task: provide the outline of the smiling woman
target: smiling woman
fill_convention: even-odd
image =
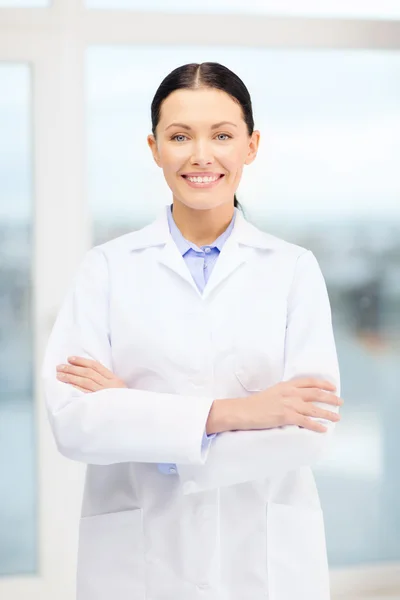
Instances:
[[[204,217],[195,210],[213,210],[225,216],[224,222],[232,217],[232,196],[236,208],[240,207],[235,193],[240,182],[244,165],[250,164],[256,158],[260,137],[259,131],[254,131],[254,122],[250,94],[242,81],[235,73],[218,63],[209,62],[200,64],[192,63],[173,70],[161,83],[155,95],[151,106],[152,134],[147,137],[156,164],[163,169],[165,179],[173,194],[174,218],[179,227],[186,227],[182,222],[191,216],[196,219],[198,232],[192,231],[192,240],[201,245],[211,237],[214,241],[222,231],[218,230],[210,231],[208,223],[205,234],[199,221]]]
[[[146,140],[172,194],[172,201],[152,224],[89,250],[64,303],[49,340],[43,370],[48,412],[58,448],[65,456],[88,464],[80,532],[78,583],[78,600],[109,600],[117,591],[118,599],[143,598],[187,600],[208,589],[212,598],[290,600],[329,600],[329,583],[323,519],[311,467],[320,458],[340,417],[339,374],[328,294],[319,265],[311,251],[265,233],[247,221],[238,209],[236,193],[244,167],[255,160],[261,135],[254,127],[250,94],[239,77],[220,63],[190,63],[173,70],[160,84],[151,105],[152,131]]]
[[[234,197],[234,207],[240,206],[235,193],[240,181],[244,165],[250,164],[256,158],[260,137],[259,131],[255,131],[250,94],[241,79],[229,69],[218,63],[209,62],[200,64],[194,63],[185,65],[174,70],[162,81],[156,93],[151,106],[152,134],[147,138],[156,164],[163,169],[165,179],[173,194],[174,218],[179,226],[182,222],[181,214],[192,215],[197,220],[202,218],[201,214],[193,213],[192,209],[213,210],[231,219],[232,201]],[[208,230],[207,234],[216,239],[221,232]],[[199,241],[205,243],[204,233]],[[198,236],[193,241],[199,242]]]

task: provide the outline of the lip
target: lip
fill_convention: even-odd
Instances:
[[[223,178],[225,174],[215,173],[197,173],[193,174],[186,174],[181,176],[187,184],[191,187],[195,189],[202,189],[206,188],[208,189],[215,186],[219,184],[219,183]],[[192,182],[186,177],[214,177],[219,174],[219,178],[214,181],[210,182],[198,183]]]
[[[218,175],[223,175],[222,173],[212,172],[190,172],[188,173],[183,173],[182,176],[185,177],[212,177]]]

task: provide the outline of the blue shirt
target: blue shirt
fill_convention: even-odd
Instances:
[[[172,204],[167,212],[168,223],[171,235],[175,242],[200,292],[202,293],[224,244],[231,233],[234,226],[237,210],[235,207],[233,217],[228,227],[212,244],[199,247],[195,244],[184,238],[182,234],[174,221],[171,209]],[[177,474],[177,468],[175,464],[167,463],[160,463],[157,468],[164,474]],[[204,433],[202,444],[203,448],[210,444],[212,439],[217,434],[208,435]]]

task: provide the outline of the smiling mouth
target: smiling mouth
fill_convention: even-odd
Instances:
[[[216,176],[208,176],[204,177],[200,176],[194,177],[190,177],[186,175],[182,175],[182,177],[187,183],[190,187],[199,188],[209,188],[214,186],[219,183],[224,176],[224,174],[219,174]]]

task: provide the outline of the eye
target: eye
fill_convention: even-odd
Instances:
[[[170,139],[172,140],[181,141],[176,139],[177,138],[186,138],[186,136],[182,134],[177,134]]]
[[[221,138],[219,137],[222,136],[228,139],[232,139],[232,136],[228,134],[219,134],[218,133],[217,138]],[[223,141],[225,140],[220,140]]]

